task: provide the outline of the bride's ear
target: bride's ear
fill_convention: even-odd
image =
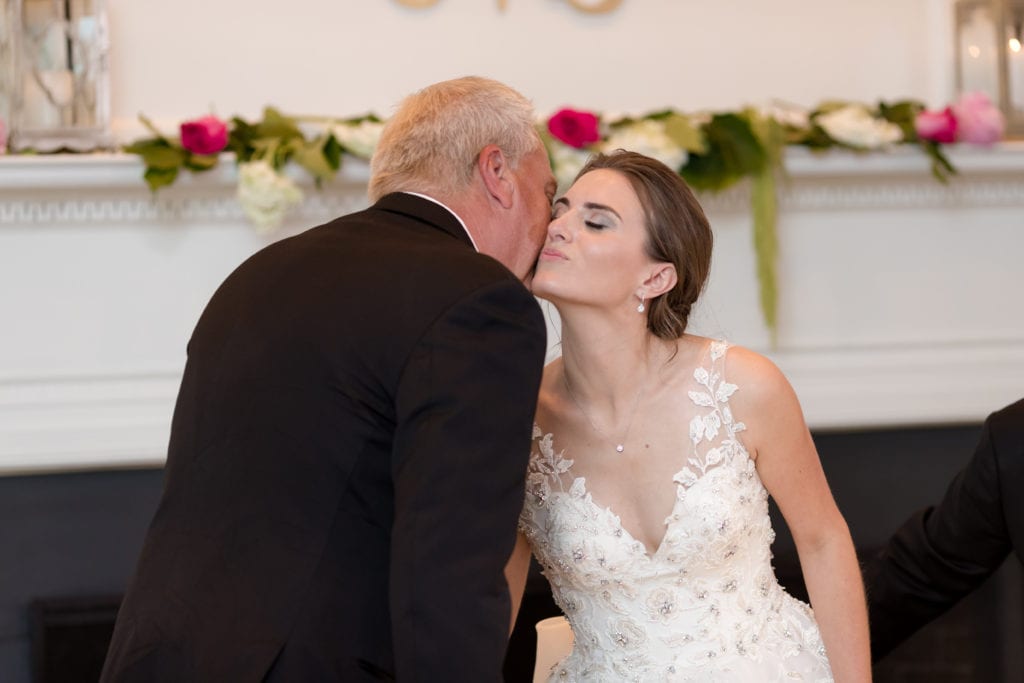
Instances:
[[[656,263],[644,281],[639,296],[648,299],[652,299],[669,291],[676,285],[678,278],[676,271],[675,266],[670,263]]]

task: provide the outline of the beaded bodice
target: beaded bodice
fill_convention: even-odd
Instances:
[[[660,545],[652,554],[624,528],[615,512],[594,502],[584,478],[572,475],[573,460],[557,447],[555,436],[535,427],[535,446],[528,473],[527,500],[519,523],[552,586],[555,599],[572,625],[576,643],[572,654],[552,671],[552,680],[621,681],[715,681],[832,680],[818,630],[808,607],[789,596],[779,585],[772,569],[770,546],[774,538],[768,513],[767,493],[738,435],[745,429],[730,411],[729,398],[738,388],[724,379],[726,342],[713,341],[703,364],[693,370],[694,388],[688,392],[695,411],[688,417],[690,437],[674,479],[677,494]]]

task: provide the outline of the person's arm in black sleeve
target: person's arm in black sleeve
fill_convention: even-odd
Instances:
[[[986,423],[972,459],[953,481],[940,503],[912,515],[894,535],[880,554],[867,564],[864,575],[868,596],[873,660],[878,661],[924,625],[945,612],[997,570],[1011,549],[1000,493],[1000,474],[989,418]]]
[[[515,544],[517,520],[522,508],[533,421],[546,347],[545,324],[535,299],[517,281],[507,280],[476,291],[443,314],[417,344],[403,371],[396,398],[397,420],[393,456],[395,500],[390,587],[397,680],[487,683],[501,681],[501,669],[507,644],[510,602],[503,570]]]

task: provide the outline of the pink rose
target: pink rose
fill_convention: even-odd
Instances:
[[[188,151],[200,155],[209,155],[218,153],[226,147],[228,139],[227,125],[215,116],[205,116],[198,119],[182,123],[180,129],[182,146]]]
[[[7,134],[6,127],[4,120],[0,117],[0,154],[6,153]]]
[[[564,108],[553,115],[548,122],[548,130],[555,138],[574,148],[582,148],[590,143],[598,141],[600,137],[597,117],[591,113]]]
[[[982,92],[964,93],[957,102],[951,106],[958,123],[958,140],[979,145],[989,145],[1002,139],[1005,128],[1005,120],[1001,111],[993,105],[986,94]]]
[[[950,106],[940,111],[922,111],[916,116],[915,127],[918,137],[922,139],[940,143],[952,143],[956,141],[958,123]]]

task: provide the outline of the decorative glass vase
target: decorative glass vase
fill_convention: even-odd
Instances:
[[[0,155],[6,150],[7,135],[13,109],[13,92],[15,79],[14,64],[14,21],[15,17],[13,0],[0,0]]]
[[[958,92],[983,91],[999,106],[1005,116],[1008,136],[1024,136],[1024,50],[1022,46],[1024,22],[1024,0],[957,0],[955,5],[956,57],[957,61],[956,84]]]
[[[16,151],[31,149],[40,152],[53,152],[61,150],[86,151],[110,147],[109,116],[108,37],[104,0],[0,0],[8,5],[6,13],[10,18],[13,56],[9,147]]]

